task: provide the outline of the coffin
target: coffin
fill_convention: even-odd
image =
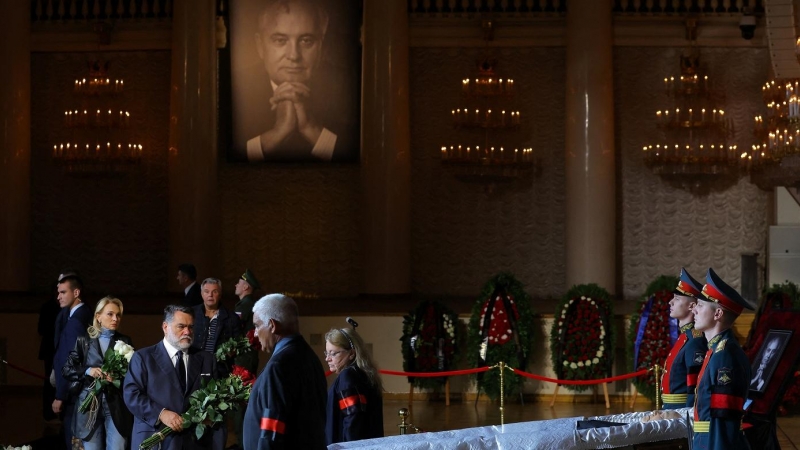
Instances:
[[[448,431],[410,434],[329,445],[328,450],[348,449],[371,450],[483,450],[534,449],[541,450],[617,448],[659,450],[684,450],[688,448],[688,430],[685,419],[663,420],[642,423],[641,419],[650,411],[602,416],[580,417],[516,423],[499,426],[487,426]],[[578,421],[595,420],[622,423],[626,425],[577,430]],[[691,416],[691,408],[678,410],[683,417]]]

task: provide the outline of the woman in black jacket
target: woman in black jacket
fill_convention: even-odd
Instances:
[[[326,430],[326,439],[328,444],[380,437],[384,437],[382,407],[382,385],[379,373],[360,336],[355,330],[357,323],[348,317],[348,322],[353,325],[353,329],[331,329],[325,336],[326,343],[325,358],[330,370],[338,375],[328,392]]]
[[[73,435],[81,439],[85,450],[125,450],[132,428],[133,416],[124,404],[121,390],[112,384],[106,385],[96,398],[96,402],[84,413],[79,412],[79,407],[89,395],[92,385],[101,378],[113,383],[113,379],[101,369],[106,355],[113,351],[118,341],[131,346],[131,339],[127,336],[117,332],[122,317],[123,305],[119,299],[108,296],[100,300],[96,306],[93,324],[87,329],[88,335],[79,337],[74,350],[70,352],[67,362],[63,369],[63,375],[71,384],[71,388],[80,389],[78,398],[75,404],[74,423],[65,425],[72,427]]]

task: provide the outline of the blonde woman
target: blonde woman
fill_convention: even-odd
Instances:
[[[73,435],[81,439],[85,450],[125,450],[132,429],[133,417],[123,402],[121,390],[112,386],[105,388],[97,398],[99,402],[96,412],[89,411],[82,413],[78,411],[79,405],[84,401],[94,380],[101,377],[114,382],[101,370],[106,352],[112,351],[117,341],[132,345],[129,337],[118,332],[123,312],[123,304],[119,299],[108,296],[100,300],[97,304],[92,325],[87,328],[88,336],[80,336],[76,342],[75,349],[71,351],[62,374],[72,384],[81,388],[75,403],[74,422],[64,426],[71,426]]]
[[[382,407],[382,385],[379,373],[365,347],[363,340],[355,330],[357,323],[348,316],[347,320],[353,328],[332,329],[325,335],[326,343],[325,360],[331,371],[339,375],[328,391],[326,431],[327,444],[379,437],[384,437]]]

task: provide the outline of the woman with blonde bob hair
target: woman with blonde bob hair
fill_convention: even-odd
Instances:
[[[359,325],[348,316],[347,321],[353,328],[331,329],[325,336],[326,348],[324,352],[325,360],[331,371],[338,374],[328,393],[328,409],[326,425],[326,438],[328,444],[380,437],[384,437],[382,410],[382,385],[379,373],[360,336],[354,329]]]
[[[96,380],[102,378],[110,382],[123,380],[115,380],[101,370],[107,353],[113,351],[118,341],[131,346],[131,338],[117,331],[122,319],[123,305],[119,299],[107,295],[97,303],[92,325],[87,328],[88,336],[80,336],[63,369],[63,375],[70,383],[71,394],[79,396],[75,402],[74,422],[65,426],[71,426],[73,435],[81,439],[85,450],[105,449],[116,450],[124,450],[132,430],[133,416],[124,404],[120,389],[111,384],[103,388],[96,397],[97,403],[92,405],[88,411],[81,413],[78,408],[85,400]]]

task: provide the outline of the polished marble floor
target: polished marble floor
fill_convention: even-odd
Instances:
[[[447,407],[444,401],[418,400],[410,404],[405,400],[384,400],[384,427],[386,435],[399,435],[400,418],[398,413],[401,408],[409,409],[408,421],[425,431],[439,431],[479,426],[500,424],[499,404],[495,402],[454,401]],[[43,436],[57,433],[59,425],[48,425],[41,418],[41,392],[36,389],[10,389],[4,386],[0,392],[0,445],[20,445],[31,442]],[[516,401],[506,402],[504,406],[504,419],[506,423],[580,416],[588,416],[648,410],[648,403],[638,401],[631,410],[628,404],[612,399],[611,408],[607,411],[603,403],[567,402],[558,402],[551,408],[548,402],[528,402],[522,406]],[[782,449],[787,450],[800,448],[800,416],[778,417],[778,434]],[[228,443],[233,443],[235,438],[231,435]]]

